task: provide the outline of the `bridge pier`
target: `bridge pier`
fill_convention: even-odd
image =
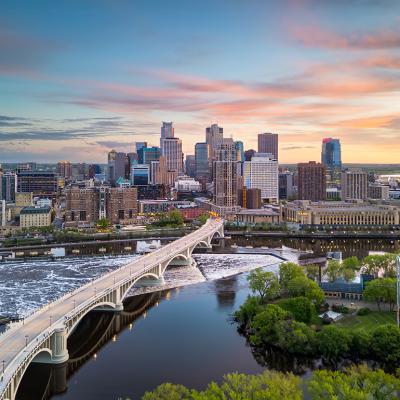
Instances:
[[[161,277],[157,279],[153,278],[143,278],[136,282],[135,285],[137,287],[146,287],[163,286],[165,283],[164,277],[162,275]]]
[[[59,327],[61,328],[56,328],[50,338],[50,343],[51,357],[47,352],[43,352],[37,355],[32,362],[38,363],[55,364],[61,364],[66,362],[69,358],[67,347],[67,335],[65,327]]]

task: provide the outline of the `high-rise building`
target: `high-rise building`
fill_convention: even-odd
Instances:
[[[208,154],[208,144],[205,142],[201,143],[195,143],[195,178],[201,182],[208,182],[210,178],[210,172]]]
[[[254,155],[256,152],[255,150],[251,149],[244,151],[244,155],[245,161],[251,161],[251,159]]]
[[[122,152],[117,152],[113,150],[108,153],[108,178],[111,184],[114,185],[119,177],[125,178],[126,174],[126,154]]]
[[[217,149],[217,147],[223,140],[223,128],[218,126],[218,124],[212,124],[211,126],[206,128],[206,142],[208,146],[208,154],[209,162],[215,161],[216,157],[215,153]]]
[[[272,133],[260,133],[262,134],[258,134],[258,153],[268,153],[272,155],[272,157],[278,161],[278,134]]]
[[[189,177],[195,178],[195,172],[196,166],[195,159],[195,155],[186,155],[185,165],[185,169],[186,175],[191,176]]]
[[[173,122],[164,122],[163,120],[161,130],[161,142],[163,139],[172,138],[174,137],[174,131]]]
[[[261,192],[261,190],[257,188],[253,188],[249,189],[244,186],[243,188],[239,188],[238,193],[238,205],[244,208],[249,209],[258,209],[262,207]]]
[[[245,161],[244,146],[242,141],[235,141],[235,147],[237,151],[237,160],[241,162],[243,162]]]
[[[232,211],[237,206],[238,182],[238,170],[237,151],[234,143],[232,139],[225,139],[217,145],[217,148],[215,153],[216,159],[213,163],[213,178],[214,186],[213,201],[215,205]]]
[[[38,171],[35,170],[31,171],[22,171],[17,174],[17,191],[19,192],[28,193],[32,192],[34,196],[52,197],[57,194],[58,186],[58,181],[57,176],[54,172],[44,171]]]
[[[96,175],[100,174],[101,173],[101,169],[100,165],[96,164],[89,164],[88,171],[89,180],[90,179],[94,179]]]
[[[389,198],[389,192],[390,186],[388,185],[384,185],[377,183],[369,183],[368,186],[368,197],[369,199],[388,200]]]
[[[3,173],[0,170],[0,200],[4,200],[7,202],[13,202],[15,201],[15,197],[17,182],[17,176],[15,173],[11,172],[7,172]]]
[[[279,173],[279,199],[291,199],[294,195],[294,175],[291,171],[286,171],[284,172]]]
[[[159,147],[154,146],[152,147],[142,147],[138,152],[138,163],[141,164],[146,164],[150,166],[152,161],[158,161],[160,157],[161,153],[161,151]]]
[[[307,163],[302,163],[298,164],[298,198],[302,200],[321,201],[326,199],[326,170],[324,166],[320,163],[316,163],[315,161],[311,161]]]
[[[347,169],[341,172],[341,200],[365,200],[368,196],[368,174],[364,170],[353,168],[355,169]]]
[[[252,157],[251,161],[245,161],[243,167],[244,186],[250,189],[257,188],[261,190],[261,197],[263,201],[273,202],[277,202],[279,198],[278,183],[278,163],[276,159],[273,159],[271,153],[257,153]]]
[[[162,139],[162,156],[164,156],[166,161],[167,169],[170,171],[176,171],[180,175],[183,171],[183,164],[182,141],[179,139],[174,137]]]
[[[146,164],[132,164],[131,169],[131,181],[132,185],[138,186],[141,185],[146,185],[150,184],[150,166]]]
[[[339,139],[328,138],[324,138],[322,142],[321,163],[324,165],[331,180],[336,180],[340,178],[340,172],[342,167],[341,156],[341,145]]]
[[[72,177],[72,166],[70,162],[68,161],[59,161],[57,165],[57,172],[59,176],[64,178],[68,179]]]
[[[171,187],[173,186],[178,176],[178,172],[175,170],[168,170],[165,156],[161,156],[159,161],[153,161],[150,168],[151,182],[154,185],[163,185]]]

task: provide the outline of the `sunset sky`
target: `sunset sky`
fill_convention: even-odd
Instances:
[[[225,136],[244,141],[246,148],[256,148],[257,133],[275,132],[280,134],[280,162],[287,163],[320,159],[321,138],[338,136],[342,143],[343,162],[400,163],[400,0],[265,1],[211,0],[154,1],[114,0],[1,0],[0,5],[0,162],[29,161],[55,162],[61,159],[86,162],[105,162],[107,152],[112,148],[129,152],[133,141],[145,141],[158,146],[161,120],[174,121],[176,135],[183,140],[185,154],[193,154],[194,143],[204,141],[206,126],[214,122],[224,127]]]

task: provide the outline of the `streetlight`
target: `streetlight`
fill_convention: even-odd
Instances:
[[[51,328],[52,322],[52,317],[50,314],[49,319],[49,325]]]
[[[25,335],[25,349],[27,347],[28,343],[29,335]]]
[[[76,306],[76,301],[75,298],[73,301],[74,307],[73,307],[75,310]]]

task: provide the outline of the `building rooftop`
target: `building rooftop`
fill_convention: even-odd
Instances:
[[[28,206],[30,207],[25,207],[21,210],[20,214],[46,214],[50,212],[51,211],[51,207],[49,206],[40,207]]]
[[[242,209],[242,210],[236,213],[236,214],[247,215],[258,215],[260,216],[279,215],[279,212],[269,209]]]

